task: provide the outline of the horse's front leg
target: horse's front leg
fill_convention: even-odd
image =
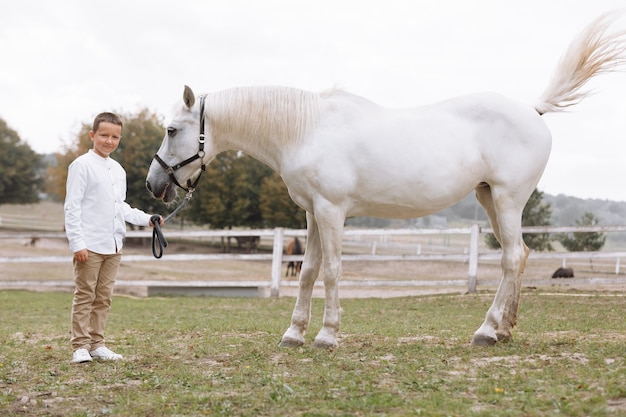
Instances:
[[[528,247],[524,244],[520,227],[509,228],[512,233],[501,233],[503,252],[501,260],[503,275],[493,302],[486,315],[484,322],[475,333],[472,341],[472,345],[482,346],[495,344],[497,341],[510,338],[512,329],[516,324],[521,292],[522,276],[529,253]]]
[[[321,264],[322,255],[318,229],[315,217],[307,212],[307,242],[302,267],[300,271],[299,286],[299,291],[295,306],[292,314],[290,326],[281,339],[280,346],[285,347],[300,346],[304,344],[304,338],[310,319],[312,295],[315,281],[318,277]]]

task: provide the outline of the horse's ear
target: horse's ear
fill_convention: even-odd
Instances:
[[[190,109],[192,108],[195,102],[195,96],[192,90],[189,86],[185,85],[184,87],[184,91],[183,98],[185,105]]]

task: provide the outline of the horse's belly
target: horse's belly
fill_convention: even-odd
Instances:
[[[444,187],[438,188],[426,187],[428,188],[412,187],[406,183],[402,189],[391,187],[383,192],[373,193],[362,193],[360,197],[354,198],[346,205],[346,217],[367,216],[387,218],[412,218],[424,216],[435,213],[452,205],[464,198],[475,188],[478,182],[468,183],[463,186],[459,184],[451,188]]]
[[[407,149],[395,151],[393,157],[382,150],[378,156],[370,159],[370,162],[362,165],[358,162],[352,165],[353,174],[346,173],[347,179],[352,175],[355,180],[353,183],[354,191],[348,194],[352,197],[347,211],[349,216],[375,216],[375,217],[410,218],[432,214],[449,206],[462,199],[480,183],[486,180],[485,173],[487,169],[478,149],[463,144],[456,144],[456,152],[435,151],[426,154]],[[374,159],[377,163],[371,164],[371,159]]]

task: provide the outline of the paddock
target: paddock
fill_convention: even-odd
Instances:
[[[116,284],[116,293],[142,297],[158,295],[269,297],[295,297],[297,293],[297,277],[283,277],[288,261],[297,261],[301,256],[283,254],[284,244],[294,236],[304,236],[305,230],[274,229],[270,230],[208,231],[165,231],[171,243],[162,259],[156,260],[150,254],[148,243],[149,232],[131,231]],[[448,229],[378,229],[346,230],[343,257],[345,263],[344,276],[340,282],[342,295],[349,298],[388,297],[448,293],[462,293],[480,290],[494,290],[497,286],[500,272],[499,251],[487,250],[483,237],[490,229],[476,227]],[[17,234],[0,233],[0,243],[4,257],[0,257],[1,278],[0,288],[20,288],[71,291],[73,287],[71,265],[63,233],[37,232],[21,232]],[[625,251],[602,251],[591,253],[549,252],[531,254],[523,282],[524,287],[600,290],[626,289]],[[259,253],[222,253],[220,247],[224,237],[249,234],[261,235]],[[583,230],[610,233],[624,233],[626,226],[596,226],[584,228],[561,227],[527,228],[528,231],[558,233]],[[576,278],[564,280],[551,278],[553,271],[562,266],[574,267]],[[314,297],[323,297],[323,285],[319,282],[314,289]],[[26,245],[34,236],[39,240],[35,246]],[[472,284],[472,272],[477,280]],[[472,230],[479,232],[475,237]]]
[[[318,416],[464,415],[483,416],[623,415],[626,411],[624,345],[626,341],[626,323],[623,319],[624,293],[546,292],[524,288],[520,313],[523,318],[511,341],[487,349],[470,347],[474,321],[479,320],[493,295],[486,293],[437,295],[388,299],[344,299],[342,306],[348,313],[340,336],[341,347],[331,352],[312,348],[288,349],[277,347],[292,302],[290,298],[271,299],[184,297],[114,297],[113,310],[107,328],[107,341],[126,358],[120,363],[93,363],[82,366],[69,365],[67,326],[72,294],[0,290],[0,338],[3,347],[0,356],[0,415],[113,415]],[[315,299],[312,305],[318,325],[323,300]]]

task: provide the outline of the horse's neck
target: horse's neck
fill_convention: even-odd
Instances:
[[[213,134],[218,145],[219,151],[240,151],[251,157],[260,161],[267,165],[275,171],[279,171],[280,166],[280,162],[282,158],[282,149],[270,140],[272,137],[264,138],[257,136],[244,134],[236,130],[231,131],[225,131]]]
[[[283,152],[293,144],[298,142],[304,133],[316,122],[318,115],[318,95],[294,89],[275,87],[259,87],[234,89],[219,93],[212,97],[213,101],[207,108],[212,110],[207,115],[211,121],[213,138],[220,150],[239,150],[263,162],[275,170],[279,170]]]

